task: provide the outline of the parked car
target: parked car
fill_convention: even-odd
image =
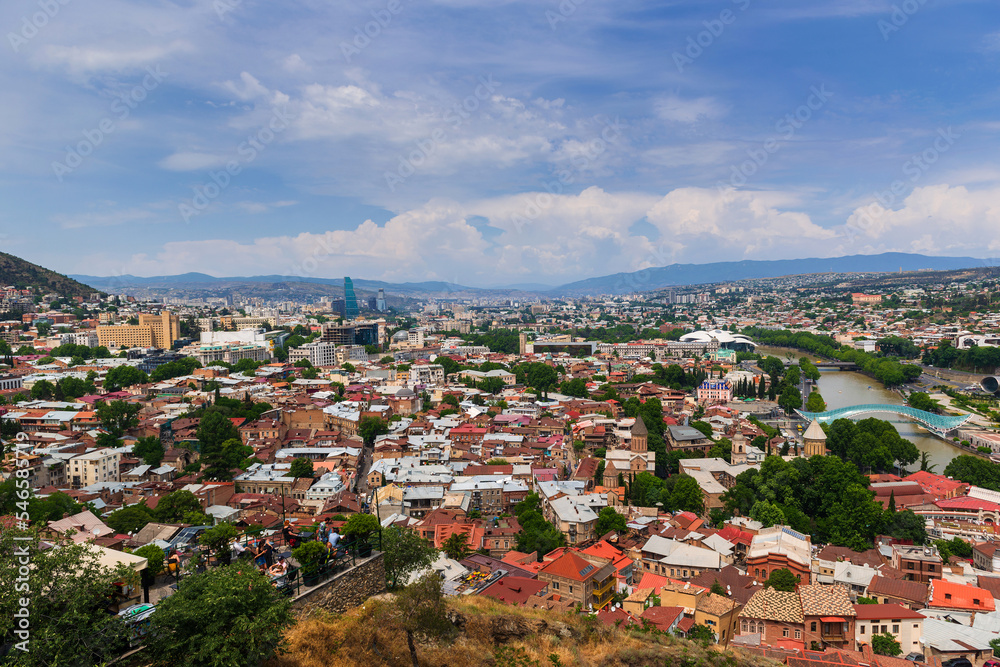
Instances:
[[[919,652],[911,652],[905,656],[905,660],[913,662],[924,662],[924,655]]]
[[[941,667],[973,667],[971,661],[964,657],[960,657],[949,660],[943,662]]]

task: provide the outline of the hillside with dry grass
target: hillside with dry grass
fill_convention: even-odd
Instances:
[[[444,615],[447,620],[443,631],[413,632],[419,666],[552,667],[575,665],[599,667],[643,667],[649,665],[670,665],[680,667],[776,667],[779,663],[671,637],[661,633],[606,626],[590,616],[508,606],[484,597],[447,598]],[[357,666],[413,667],[405,627],[407,623],[394,596],[386,595],[368,601],[365,605],[340,616],[318,614],[301,620],[287,632],[287,652],[269,662],[270,667],[320,667]]]

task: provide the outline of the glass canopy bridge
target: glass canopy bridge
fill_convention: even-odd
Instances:
[[[919,423],[929,430],[941,436],[962,426],[971,418],[970,414],[955,416],[936,414],[903,405],[875,404],[862,404],[818,413],[796,410],[799,415],[805,419],[826,423],[842,418],[857,420],[873,414],[886,413],[897,415]]]

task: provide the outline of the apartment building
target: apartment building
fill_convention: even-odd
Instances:
[[[615,569],[611,560],[567,550],[553,560],[544,565],[539,571],[538,580],[549,584],[549,590],[558,594],[585,608],[601,609],[610,602],[615,591]]]
[[[894,568],[903,571],[905,580],[928,583],[933,579],[940,579],[942,575],[943,560],[934,546],[913,546],[892,544],[892,556],[891,563]]]
[[[923,623],[925,616],[915,611],[897,604],[869,604],[867,605],[854,605],[856,616],[856,624],[855,639],[858,644],[870,644],[874,635],[889,633],[899,642],[904,655],[912,652],[924,653],[919,641],[923,633]]]
[[[119,472],[120,453],[114,449],[105,448],[76,456],[69,460],[67,466],[67,476],[69,484],[73,489],[78,489],[99,483],[120,481]]]
[[[312,365],[317,367],[326,366],[334,366],[338,364],[337,355],[337,344],[331,342],[315,341],[290,350],[288,357],[289,362],[293,363],[304,359],[309,361]]]
[[[158,315],[146,314],[138,314],[138,325],[113,325],[97,327],[98,344],[107,347],[136,347],[166,349],[170,349],[174,341],[180,338],[180,320],[178,315],[165,311]]]

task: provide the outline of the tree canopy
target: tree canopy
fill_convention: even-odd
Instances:
[[[152,616],[145,654],[157,665],[196,667],[204,666],[261,664],[282,646],[284,630],[294,621],[289,601],[266,577],[243,563],[208,569],[205,573],[190,576],[181,582],[176,593],[162,600]]]

